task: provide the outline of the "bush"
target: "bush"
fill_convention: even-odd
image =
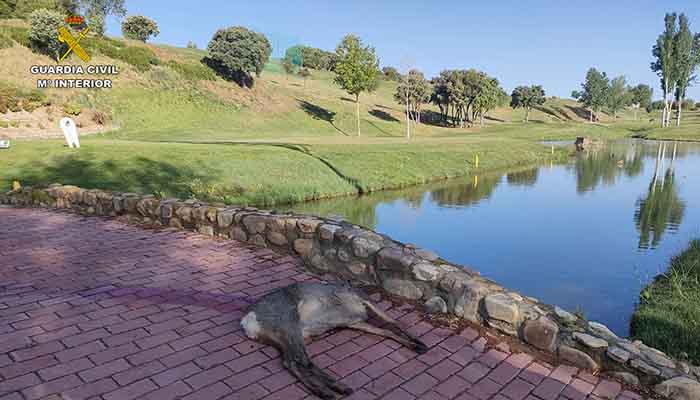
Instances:
[[[159,35],[159,31],[158,26],[155,21],[144,16],[136,15],[127,17],[122,23],[122,31],[125,37],[131,39],[138,40],[145,42],[150,38]]]
[[[391,81],[399,81],[401,77],[401,76],[397,69],[393,67],[389,66],[382,68],[382,72],[384,79]]]
[[[28,37],[31,46],[36,50],[53,58],[57,59],[66,51],[68,47],[58,39],[58,28],[63,25],[63,16],[58,12],[44,9],[40,9],[31,13],[29,17],[31,26]]]
[[[92,121],[98,124],[103,126],[107,124],[111,119],[112,118],[110,113],[104,111],[98,110],[94,110],[93,113],[92,117]]]
[[[179,74],[182,78],[193,81],[198,80],[203,80],[212,81],[216,79],[216,74],[209,68],[207,66],[200,63],[196,64],[182,63],[172,60],[166,63],[166,65]]]
[[[51,103],[45,93],[37,89],[27,90],[23,90],[7,84],[0,82],[0,113],[11,111],[15,112],[23,110],[30,112],[42,106],[49,106]]]
[[[268,60],[272,50],[269,42],[265,36],[242,27],[232,27],[225,29],[221,29],[216,32],[208,46],[209,55],[203,61],[225,79],[234,81],[243,86],[253,86],[253,74],[259,76]]]
[[[76,116],[80,115],[82,111],[82,106],[74,102],[66,102],[63,106],[63,110],[65,114],[70,115]]]
[[[197,45],[196,43],[192,41],[188,41],[187,45],[185,46],[189,49],[197,49]]]

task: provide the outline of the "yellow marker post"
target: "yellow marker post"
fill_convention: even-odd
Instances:
[[[474,177],[473,188],[476,189],[478,185],[478,175],[475,175]]]
[[[479,157],[477,153],[475,156],[475,167],[478,168],[479,168]]]
[[[12,182],[12,191],[19,191],[21,189],[21,185],[19,181],[16,180]]]

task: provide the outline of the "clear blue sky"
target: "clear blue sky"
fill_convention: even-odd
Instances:
[[[447,68],[478,68],[498,78],[507,91],[520,84],[542,84],[548,95],[569,96],[573,89],[578,89],[587,69],[593,65],[613,76],[624,74],[630,83],[647,83],[654,87],[655,97],[659,97],[658,78],[650,70],[651,48],[662,28],[664,12],[685,12],[691,20],[691,29],[700,31],[700,0],[675,1],[618,0],[580,2],[530,1],[433,1],[355,0],[351,1],[319,0],[256,1],[222,0],[185,1],[173,0],[126,1],[129,14],[141,14],[154,18],[160,26],[161,34],[154,42],[183,46],[191,39],[204,49],[215,31],[222,27],[240,25],[265,33],[275,47],[273,57],[283,53],[285,48],[296,43],[332,50],[345,34],[354,33],[376,48],[382,65],[398,66],[407,59],[430,77]],[[110,19],[108,29],[110,35],[121,35],[118,22]],[[690,96],[700,101],[700,85],[690,89]]]

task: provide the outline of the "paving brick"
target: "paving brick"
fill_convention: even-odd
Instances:
[[[70,375],[45,383],[43,383],[23,390],[22,393],[27,400],[32,400],[67,391],[83,384],[83,382],[75,375]]]
[[[78,374],[84,381],[89,382],[95,381],[103,378],[108,377],[131,368],[130,364],[124,359],[118,359],[113,361],[91,368]]]
[[[158,389],[158,386],[148,379],[137,381],[129,385],[120,388],[116,390],[103,395],[102,397],[106,400],[129,400],[137,398],[145,394]]]
[[[118,384],[113,379],[107,378],[80,386],[76,388],[63,393],[63,398],[73,400],[81,400],[94,398],[101,395],[118,389]]]
[[[10,363],[0,369],[0,375],[5,379],[11,379],[22,375],[58,364],[58,361],[51,355],[35,358],[27,361],[12,363],[10,359]]]
[[[123,372],[117,373],[113,377],[120,386],[124,386],[159,373],[160,372],[166,370],[166,366],[158,361],[154,361],[135,367],[133,367]]]
[[[41,384],[41,379],[34,373],[30,373],[0,382],[0,393],[7,393],[19,390],[36,385]]]
[[[102,342],[98,341],[94,341],[82,345],[61,351],[56,353],[55,355],[58,360],[62,362],[67,362],[79,358],[87,356],[98,353],[106,348]]]
[[[79,372],[92,367],[95,365],[87,358],[81,358],[75,360],[39,370],[38,373],[41,378],[46,381],[50,381],[57,378]]]
[[[43,356],[49,354],[56,353],[64,349],[65,347],[63,344],[57,341],[51,342],[33,346],[26,349],[20,350],[15,351],[11,353],[11,357],[16,361],[24,361]]]
[[[402,389],[403,389],[412,394],[417,396],[422,394],[430,390],[440,382],[435,378],[427,373],[422,373],[410,379],[401,385]]]

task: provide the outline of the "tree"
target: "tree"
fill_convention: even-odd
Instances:
[[[105,23],[107,16],[112,15],[122,17],[126,15],[125,0],[79,0],[80,8],[86,16],[92,31],[100,36],[104,35],[105,29]]]
[[[264,35],[251,31],[244,27],[237,26],[218,30],[209,43],[207,48],[209,55],[202,61],[225,79],[232,80],[243,86],[252,87],[254,81],[253,74],[259,77],[265,65],[268,61],[272,51],[270,43]]]
[[[304,82],[304,89],[306,88],[306,84],[307,78],[311,76],[311,72],[308,68],[304,67],[299,70],[299,75],[303,78]]]
[[[544,89],[539,85],[533,85],[531,86],[519,86],[514,89],[511,95],[511,107],[515,109],[520,107],[524,108],[526,112],[524,121],[529,122],[529,113],[534,105],[542,105],[546,101]]]
[[[398,81],[401,79],[401,75],[396,68],[389,66],[387,66],[382,68],[382,72],[384,80],[394,81]]]
[[[472,122],[478,117],[482,117],[487,111],[493,107],[493,100],[496,99],[496,104],[502,100],[502,94],[496,88],[500,89],[496,80],[485,73],[474,69],[468,70],[447,70],[441,71],[439,76],[432,79],[433,90],[431,101],[439,107],[444,123],[451,119],[453,126],[465,127],[465,122]]]
[[[490,111],[495,108],[500,104],[504,104],[504,100],[508,98],[507,93],[500,87],[499,82],[496,78],[491,78],[484,81],[483,89],[477,96],[473,104],[474,115],[479,117],[479,123],[482,127],[484,123],[484,116]]]
[[[157,36],[160,34],[157,23],[153,20],[147,17],[139,15],[134,15],[126,18],[122,23],[122,32],[126,38],[145,42],[153,36]]]
[[[662,127],[667,127],[670,119],[670,110],[669,97],[674,91],[674,86],[677,80],[675,76],[676,72],[674,52],[674,40],[676,37],[676,13],[665,14],[665,30],[659,36],[652,50],[652,54],[656,60],[651,63],[651,69],[660,77],[664,106],[662,117]]]
[[[693,73],[700,62],[700,33],[694,37],[690,30],[688,19],[684,14],[679,14],[679,29],[674,39],[674,64],[676,71],[675,76],[677,79],[675,97],[677,108],[676,121],[676,125],[680,127],[683,104],[688,88],[695,79]]]
[[[616,120],[618,112],[622,110],[630,104],[630,95],[626,84],[626,80],[624,76],[619,76],[612,79],[608,88],[607,103],[609,110],[613,115],[613,119]]]
[[[431,91],[430,83],[426,80],[422,72],[415,69],[411,69],[406,76],[401,76],[399,85],[397,87],[394,97],[399,104],[406,105],[408,110],[407,114],[418,124],[420,124],[420,115],[423,104],[429,102]]]
[[[196,49],[198,48],[196,42],[189,40],[186,46],[189,49]]]
[[[353,35],[346,35],[336,49],[337,61],[335,67],[335,82],[350,94],[355,96],[357,125],[357,132],[359,137],[361,135],[359,110],[361,93],[374,91],[378,84],[377,78],[379,73],[379,61],[376,56],[374,48],[363,44],[359,38]]]
[[[286,74],[293,74],[295,71],[296,66],[295,66],[291,60],[285,57],[282,61],[282,66]]]
[[[653,89],[648,85],[644,84],[640,84],[636,86],[629,89],[630,95],[630,101],[633,106],[635,110],[635,120],[637,120],[637,112],[640,108],[644,109],[648,112],[652,111],[651,110],[652,99],[653,93]]]
[[[585,82],[581,84],[583,90],[579,94],[578,99],[584,106],[589,108],[590,114],[590,122],[592,122],[598,118],[598,113],[606,104],[609,84],[609,80],[605,72],[600,72],[594,68],[590,68],[587,73]]]
[[[34,49],[55,59],[58,60],[67,48],[65,44],[59,41],[57,33],[59,27],[63,25],[64,18],[62,14],[56,11],[44,9],[40,9],[32,12],[29,17],[30,23],[30,28],[28,36],[30,43]]]

